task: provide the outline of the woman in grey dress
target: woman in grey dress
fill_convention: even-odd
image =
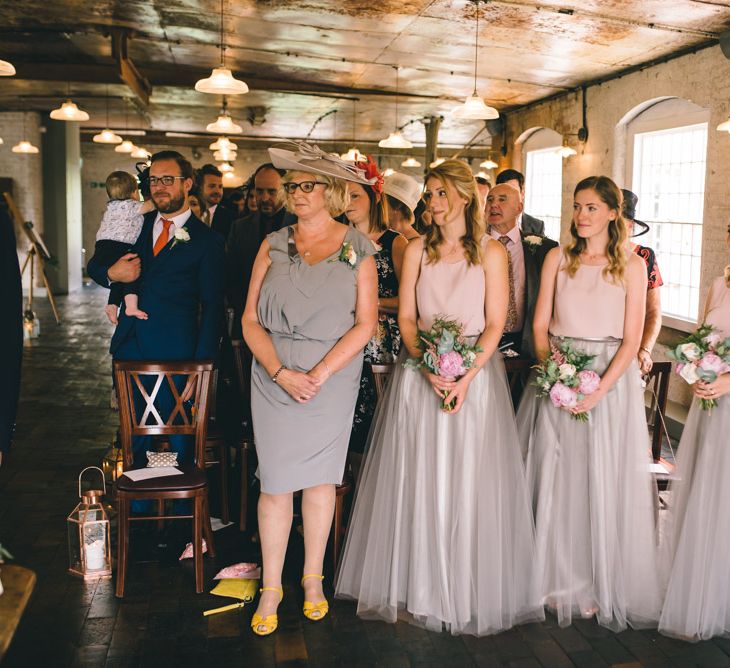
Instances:
[[[281,576],[292,520],[292,492],[303,489],[302,506],[305,549],[304,576],[304,616],[316,621],[326,616],[328,607],[321,584],[324,554],[334,511],[335,487],[342,479],[362,365],[363,349],[375,330],[377,319],[377,276],[372,241],[354,229],[337,223],[332,217],[343,212],[347,203],[346,181],[369,184],[362,171],[306,144],[298,144],[298,152],[269,149],[274,166],[288,170],[283,180],[289,210],[299,218],[297,224],[272,233],[263,242],[255,262],[242,323],[244,337],[253,354],[252,381],[252,413],[261,487],[258,510],[263,562],[263,586],[258,608],[250,624],[256,635],[269,635],[279,625],[276,610],[282,597]]]

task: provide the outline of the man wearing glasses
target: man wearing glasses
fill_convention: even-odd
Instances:
[[[155,360],[162,361],[216,359],[223,320],[224,260],[223,239],[192,214],[187,204],[187,195],[193,184],[193,169],[189,162],[177,151],[162,151],[152,156],[149,179],[151,197],[157,209],[145,215],[142,231],[130,252],[108,268],[91,257],[87,269],[88,273],[100,286],[107,287],[113,282],[131,282],[141,276],[139,306],[148,313],[147,321],[127,316],[123,306],[111,343],[110,351],[116,360]],[[192,444],[187,439],[175,444],[171,437],[171,447],[178,453],[178,463],[185,464],[192,462]],[[139,438],[134,442],[135,464],[145,465],[144,444]]]

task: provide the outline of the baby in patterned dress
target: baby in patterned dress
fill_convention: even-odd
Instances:
[[[152,202],[140,202],[137,181],[131,174],[123,171],[114,171],[107,178],[105,184],[109,200],[96,236],[95,256],[103,265],[110,266],[131,250],[141,231],[143,223],[143,215],[154,208]],[[147,314],[139,309],[138,302],[139,282],[129,283],[112,283],[105,312],[110,322],[114,324],[118,323],[118,310],[123,297],[125,304],[125,314],[142,319],[147,319]]]

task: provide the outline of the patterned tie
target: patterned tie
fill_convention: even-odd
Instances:
[[[161,221],[163,225],[163,229],[157,239],[155,243],[153,249],[153,253],[155,257],[165,246],[169,240],[169,230],[172,225],[174,221],[162,218]]]
[[[499,237],[499,241],[504,245],[507,250],[509,260],[508,265],[509,297],[507,318],[504,330],[506,332],[511,332],[514,328],[517,318],[517,314],[514,279],[511,253],[507,247],[508,243],[512,240],[508,236],[504,235]]]

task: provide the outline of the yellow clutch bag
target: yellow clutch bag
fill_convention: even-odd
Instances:
[[[239,599],[240,602],[209,610],[203,612],[204,617],[215,614],[243,607],[247,603],[253,601],[258,590],[258,579],[231,578],[227,578],[220,580],[216,587],[209,593],[221,596],[235,598]]]

